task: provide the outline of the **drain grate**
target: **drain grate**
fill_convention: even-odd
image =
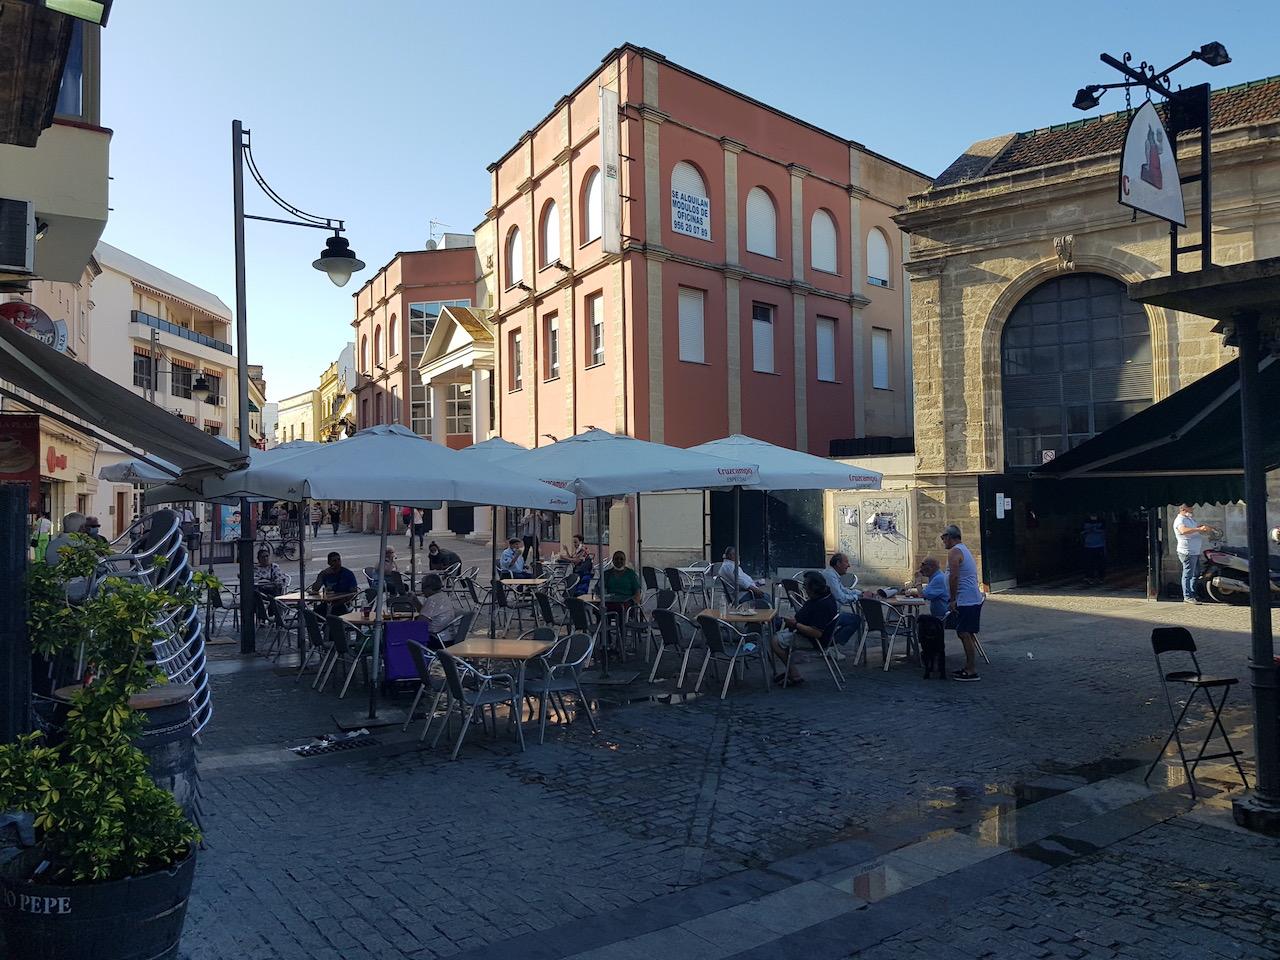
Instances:
[[[363,736],[346,739],[341,739],[291,748],[297,755],[304,757],[320,756],[342,751],[351,750],[379,744],[377,738],[370,736]]]

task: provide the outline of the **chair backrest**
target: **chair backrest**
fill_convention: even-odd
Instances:
[[[319,619],[313,610],[304,608],[303,612],[304,620],[309,642],[316,647],[323,646],[324,641],[322,635]]]
[[[668,610],[676,606],[678,599],[676,593],[669,589],[659,589],[656,596],[654,610]]]
[[[495,579],[491,581],[491,594],[494,604],[498,607],[503,608],[507,607],[507,599],[506,590],[500,579]]]
[[[386,589],[393,595],[401,595],[409,593],[409,589],[402,576],[399,572],[392,571],[387,573],[386,578]]]
[[[222,598],[220,590],[211,587],[208,590],[208,599],[207,597],[208,606],[215,609],[224,608],[224,604]]]
[[[657,570],[653,567],[649,566],[642,566],[641,571],[642,579],[646,589],[655,591],[660,590]]]
[[[373,566],[365,566],[363,569],[363,574],[369,584],[375,584],[377,581],[377,569]]]
[[[539,614],[547,624],[556,624],[556,620],[552,606],[550,597],[543,591],[539,590],[534,593],[534,599],[538,609]]]
[[[681,633],[677,619],[678,615],[672,609],[660,608],[653,611],[652,617],[657,624],[664,645],[678,648],[684,643],[686,638]]]
[[[592,632],[592,628],[587,619],[585,602],[579,597],[569,597],[566,602],[570,617],[570,621],[575,631],[588,633]]]
[[[430,686],[430,663],[434,655],[428,648],[418,641],[412,638],[407,641],[407,645],[414,667],[421,682],[425,685]]]
[[[468,595],[473,604],[480,606],[480,600],[476,584],[472,576],[461,578],[461,582],[465,585]]]
[[[788,583],[795,584],[794,580],[790,581],[783,581],[784,590],[788,601],[794,611],[798,611],[805,603],[804,595],[800,589],[787,586]]]
[[[338,652],[345,655],[349,650],[347,630],[347,624],[338,617],[329,615],[325,617],[325,625],[328,638]]]
[[[456,577],[461,573],[462,568],[461,561],[454,563],[444,570],[441,575],[443,579],[447,580]]]
[[[419,603],[413,596],[405,595],[391,597],[389,603],[389,607],[390,611],[400,613],[398,612],[416,613],[419,608]]]
[[[1179,651],[1195,654],[1196,646],[1190,631],[1183,627],[1160,627],[1152,630],[1151,641],[1154,654],[1158,657],[1164,653]]]
[[[684,584],[682,576],[679,570],[673,567],[663,568],[663,573],[667,581],[669,589],[678,594],[684,592]]]
[[[476,611],[470,610],[462,613],[448,628],[451,638],[455,642],[459,642],[467,637],[476,616]]]
[[[451,697],[460,704],[466,704],[467,702],[462,685],[456,659],[443,648],[434,652],[443,670],[447,687]]]
[[[589,662],[594,646],[594,638],[586,633],[575,632],[562,641],[564,645],[561,663],[576,672],[584,667]]]
[[[792,593],[799,594],[803,593],[799,581],[793,578],[783,578],[777,581],[789,598]]]
[[[471,567],[460,576],[468,580],[473,580],[479,574],[479,565]]]
[[[714,617],[703,615],[698,616],[698,622],[709,649],[714,654],[731,655],[737,647],[736,637],[731,641],[725,631],[726,624]]]
[[[881,600],[863,597],[859,599],[859,607],[869,631],[885,631],[885,623]]]
[[[917,636],[922,645],[932,643],[945,644],[945,625],[943,619],[927,614],[922,614],[917,619]]]
[[[716,581],[727,601],[731,604],[736,604],[738,591],[733,587],[729,581],[717,576]]]

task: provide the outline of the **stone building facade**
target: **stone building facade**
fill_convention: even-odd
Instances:
[[[1054,520],[1061,505],[1046,504],[1044,490],[1025,478],[1031,464],[1108,427],[1119,412],[1127,415],[1187,385],[1235,357],[1205,319],[1130,303],[1119,285],[1169,273],[1169,226],[1117,204],[1117,175],[1128,116],[1121,113],[976,142],[894,219],[911,236],[910,255],[916,456],[915,550],[922,554],[938,551],[937,532],[948,522],[960,523],[981,564],[988,586],[1063,572],[1050,553],[1072,553],[1078,542],[1078,518]],[[1220,265],[1280,255],[1280,77],[1213,92],[1213,259]],[[1178,160],[1184,174],[1198,168],[1197,139],[1181,140]],[[1189,236],[1199,236],[1199,192],[1185,190]],[[1010,558],[999,528],[1007,515],[1021,539]],[[1208,518],[1234,526],[1232,509],[1219,507]],[[1186,255],[1182,269],[1199,268],[1196,255]],[[1058,408],[1064,411],[1061,430],[1054,426]],[[1117,330],[1115,350],[1105,337]]]

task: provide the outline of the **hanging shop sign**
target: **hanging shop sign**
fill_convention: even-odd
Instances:
[[[46,312],[36,305],[23,301],[10,301],[0,304],[0,318],[11,323],[24,332],[61,353],[67,350],[67,329],[64,321],[51,319]]]
[[[1123,148],[1120,167],[1119,200],[1121,204],[1185,227],[1185,215],[1181,180],[1169,135],[1153,103],[1147,100],[1131,117]]]

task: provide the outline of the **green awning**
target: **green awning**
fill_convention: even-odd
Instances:
[[[1201,503],[1232,502],[1243,498],[1242,428],[1239,395],[1239,360],[1235,360],[1031,472],[1032,479],[1062,484],[1062,494],[1091,505],[1156,506],[1182,502]],[[1280,357],[1266,356],[1259,364],[1258,384],[1262,411],[1262,460],[1268,472],[1280,466],[1280,430],[1276,429],[1276,410],[1280,408]]]

